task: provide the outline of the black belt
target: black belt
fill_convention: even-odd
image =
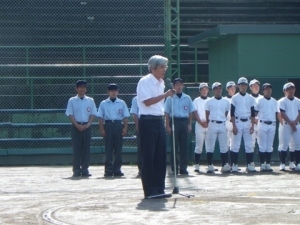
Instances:
[[[300,124],[298,121],[295,125],[296,125]],[[287,122],[285,122],[285,124],[290,124]]]
[[[81,122],[75,121],[78,123],[76,124],[85,125],[89,123],[87,122]]]
[[[147,120],[162,120],[163,118],[163,116],[159,116],[149,115],[142,115],[141,114],[140,119]]]
[[[245,122],[249,120],[248,118],[240,118],[236,117],[236,119],[238,119],[243,122]]]
[[[174,117],[174,121],[175,120],[185,121],[189,119],[185,117],[184,117]]]
[[[225,123],[225,121],[220,121],[212,120],[210,121],[218,124]]]
[[[121,123],[123,121],[121,120],[105,120],[105,123]]]
[[[276,122],[268,121],[264,121],[260,120],[260,122],[268,125],[274,124]]]

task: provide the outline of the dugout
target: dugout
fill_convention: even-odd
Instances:
[[[300,65],[299,61],[300,55],[300,25],[219,25],[216,27],[189,38],[188,43],[190,47],[199,48],[208,47],[209,51],[209,83],[211,84],[216,81],[220,82],[224,85],[231,80],[237,82],[238,78],[242,76],[248,77],[248,81],[255,78],[259,80],[262,84],[267,82],[272,84],[273,88],[273,97],[277,99],[283,96],[282,88],[285,82],[293,82],[296,86],[296,96],[300,98]],[[274,150],[277,149],[278,139],[276,134],[274,145]],[[273,154],[273,159],[278,159],[277,154]],[[223,88],[223,95],[225,95],[225,91]],[[238,158],[242,159],[242,155]]]

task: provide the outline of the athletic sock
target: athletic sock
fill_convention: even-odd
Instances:
[[[281,157],[281,163],[284,164],[285,164],[286,154],[287,156],[287,151],[281,151],[280,155]]]
[[[270,164],[272,153],[273,152],[266,152],[265,155],[266,160],[266,164]]]
[[[207,161],[208,165],[212,165],[213,153],[208,152],[207,154],[206,152],[207,156]]]
[[[222,167],[227,163],[228,163],[228,152],[224,153],[221,153]]]
[[[295,152],[291,152],[290,150],[290,162],[294,162],[295,160]]]
[[[200,158],[201,154],[195,153],[195,164],[200,164]]]
[[[281,159],[281,152],[282,151],[278,150],[278,154],[280,161]]]
[[[238,153],[236,152],[230,151],[231,167],[233,163],[234,164],[237,164],[238,160]]]
[[[266,160],[266,157],[264,156],[266,156],[265,153],[266,152],[259,152],[260,162],[262,164],[264,164]]]
[[[247,164],[249,164],[253,162],[253,153],[246,153],[246,158]]]
[[[295,154],[296,166],[299,164],[300,160],[300,150],[295,150]]]

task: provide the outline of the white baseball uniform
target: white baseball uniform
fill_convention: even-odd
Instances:
[[[251,124],[251,108],[255,106],[255,102],[254,98],[247,93],[244,94],[246,95],[241,95],[239,92],[232,97],[232,101],[231,103],[235,110],[234,112],[231,112],[231,116],[235,116],[235,122],[237,129],[237,134],[232,136],[232,139],[230,145],[230,150],[234,152],[239,152],[240,147],[242,138],[243,136],[245,148],[246,153],[253,153],[254,150],[252,144],[252,137],[250,132]]]
[[[228,113],[225,125],[226,125],[227,133],[227,147],[229,150],[230,146],[230,140],[232,140],[233,132],[233,126],[231,120],[230,110],[229,109]],[[231,106],[231,102],[232,96],[227,96],[223,98],[226,99],[229,103]]]
[[[254,124],[254,130],[252,134],[252,144],[254,150],[255,148],[255,144],[257,140],[258,136],[258,124]],[[251,95],[255,100],[255,104],[257,104],[259,99],[263,98],[263,95],[258,94],[258,96],[257,97],[253,95]],[[258,117],[255,118],[258,119]]]
[[[282,146],[281,151],[287,151],[290,141],[291,137],[293,139],[294,143],[295,150],[300,150],[300,123],[298,122],[296,126],[297,130],[293,132],[291,127],[288,123],[284,121],[283,123],[282,132]],[[294,97],[292,100],[286,97],[279,103],[280,112],[285,112],[285,113],[289,119],[293,121],[294,120],[298,117],[300,110],[300,101],[298,98]]]
[[[227,153],[228,150],[227,145],[227,132],[225,123],[227,118],[226,115],[230,109],[230,105],[229,101],[224,98],[216,99],[218,98],[213,97],[206,102],[205,106],[205,110],[209,112],[209,121],[207,133],[205,140],[206,152],[210,152],[213,153],[214,151],[216,141],[218,138],[220,151],[222,153]]]
[[[276,113],[278,113],[279,112],[278,107],[278,102],[273,98],[268,99],[264,97],[261,97],[257,102],[255,109],[258,113],[257,117],[258,119],[257,134],[258,132],[257,140],[259,147],[259,151],[262,152],[273,152],[273,146],[274,138],[276,130]]]
[[[205,137],[207,133],[207,128],[205,128],[200,124],[197,121],[195,124],[195,138],[196,144],[195,149],[195,153],[200,154],[202,153]],[[206,102],[211,98],[207,97],[206,99],[203,99],[202,97],[198,97],[194,99],[193,103],[200,119],[201,121],[206,122],[205,106]]]
[[[282,132],[283,126],[280,122],[279,124],[278,129],[278,151],[281,151],[282,147],[282,139],[283,137]],[[291,152],[295,152],[295,148],[294,141],[291,137],[289,144],[289,151]],[[283,96],[282,98],[278,100],[278,108],[280,114],[280,112],[279,107],[280,103],[284,98]]]

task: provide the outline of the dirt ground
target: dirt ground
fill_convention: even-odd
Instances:
[[[219,170],[213,174],[206,174],[203,166],[203,172],[196,174],[191,166],[187,169],[191,173],[187,176],[180,175],[177,180],[180,193],[196,195],[195,197],[187,198],[180,195],[174,195],[168,199],[144,200],[140,178],[136,178],[137,172],[137,166],[123,166],[124,178],[103,178],[103,166],[93,166],[89,168],[93,176],[89,178],[82,178],[72,179],[71,166],[62,166],[6,167],[0,167],[1,174],[0,197],[0,224],[55,224],[59,225],[70,224],[86,225],[93,224],[235,224],[300,224],[300,173],[288,171],[282,172],[278,170],[278,166],[274,164],[272,173],[260,172],[248,174],[244,172],[244,167],[238,174],[221,174]],[[168,174],[166,180],[166,191],[172,192],[174,185],[174,175]]]

